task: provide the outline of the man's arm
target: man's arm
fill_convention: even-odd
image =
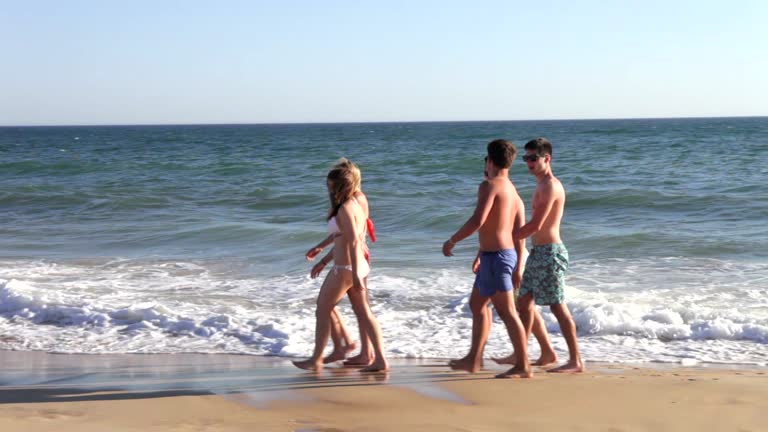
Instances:
[[[485,222],[492,208],[493,202],[490,184],[485,180],[478,189],[478,201],[474,213],[461,228],[446,241],[443,246],[443,252],[445,256],[452,256],[451,251],[455,244],[469,236],[480,228]]]
[[[538,232],[542,227],[554,204],[555,198],[553,183],[549,182],[540,186],[541,189],[537,191],[537,197],[534,203],[534,208],[532,217],[530,221],[514,232],[515,238],[524,239]]]
[[[516,237],[513,235],[514,246],[517,256],[517,264],[513,276],[513,284],[515,288],[519,288],[522,277],[524,264],[523,259],[526,241],[525,237]],[[518,206],[516,214],[514,215],[513,228],[513,233],[519,230],[525,223],[525,207],[522,199],[518,196]]]

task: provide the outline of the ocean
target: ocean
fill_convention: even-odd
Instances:
[[[565,297],[576,322],[585,361],[767,365],[768,355],[768,118],[743,118],[334,124],[47,127],[2,127],[0,135],[0,349],[77,353],[234,353],[291,357],[310,355],[314,333],[314,304],[322,279],[311,280],[304,252],[325,237],[326,171],[342,155],[359,164],[379,239],[372,247],[373,270],[369,280],[372,307],[381,322],[386,350],[391,357],[442,358],[463,356],[468,349],[471,326],[468,298],[474,278],[470,268],[477,246],[475,235],[456,246],[454,258],[443,257],[440,245],[471,215],[482,178],[486,143],[495,138],[508,138],[520,148],[530,139],[545,135],[554,145],[553,170],[566,187],[567,199],[562,236],[572,257]],[[536,182],[518,157],[509,174],[530,211],[530,200]],[[496,316],[486,355],[508,355],[512,346]],[[545,321],[561,358],[567,358],[567,348],[552,313],[544,309]],[[347,299],[340,306],[354,335],[357,328]],[[539,353],[532,339],[532,355]]]

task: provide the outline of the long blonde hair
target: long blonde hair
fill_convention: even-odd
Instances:
[[[348,169],[352,172],[353,178],[353,185],[356,191],[361,190],[362,177],[360,169],[357,164],[346,158],[342,157],[333,165],[333,168],[344,168]]]
[[[347,200],[351,199],[360,188],[361,182],[361,174],[359,169],[356,164],[345,158],[341,158],[331,169],[326,177],[329,184],[329,193],[330,207],[327,219],[329,220],[338,214],[339,209]]]

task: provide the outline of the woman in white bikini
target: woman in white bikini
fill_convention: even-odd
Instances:
[[[370,365],[374,359],[373,347],[361,321],[360,317],[364,314],[365,309],[369,308],[367,291],[364,287],[363,291],[349,290],[348,295],[354,312],[357,318],[358,327],[360,332],[361,349],[358,355],[348,358],[346,356],[357,348],[351,337],[338,308],[334,308],[331,317],[331,332],[330,336],[334,347],[333,351],[322,360],[326,364],[345,359],[344,366],[357,367],[364,367]],[[354,197],[363,208],[365,214],[369,215],[367,196],[361,190],[362,176],[357,165],[345,158],[341,158],[334,166],[334,168],[350,168],[353,174],[355,190]],[[333,244],[335,237],[339,235],[337,228],[334,226],[322,242],[309,249],[305,255],[307,260],[312,261],[328,246]],[[312,268],[310,275],[313,279],[319,276],[327,264],[333,260],[333,248]],[[376,239],[373,223],[369,217],[366,222],[366,233],[375,243]],[[366,260],[370,266],[370,255],[367,244],[363,243]],[[363,282],[367,289],[367,276]]]
[[[370,270],[365,254],[365,233],[368,216],[367,209],[355,196],[357,189],[355,179],[355,170],[348,164],[338,164],[332,168],[327,177],[327,184],[331,206],[328,217],[329,232],[334,233],[333,261],[334,265],[328,273],[319,293],[317,302],[315,348],[312,356],[309,360],[292,362],[299,368],[320,371],[324,365],[322,355],[331,332],[333,308],[349,291],[352,297],[359,293],[364,298],[365,278]],[[362,331],[370,337],[374,353],[374,360],[361,371],[368,372],[380,371],[388,369],[388,364],[384,355],[380,327],[366,301],[360,311],[356,310]]]

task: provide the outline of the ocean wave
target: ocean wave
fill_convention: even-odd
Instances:
[[[689,340],[740,340],[768,344],[768,321],[757,325],[747,316],[717,316],[708,311],[694,311],[685,315],[673,307],[666,308],[660,307],[646,309],[634,307],[630,304],[594,304],[578,299],[569,304],[580,335],[591,335],[608,336],[613,335],[658,340],[663,342]],[[557,322],[549,322],[550,331],[557,331]]]
[[[270,277],[250,273],[246,262],[239,269],[231,262],[144,262],[122,260],[104,263],[90,262],[63,264],[15,262],[16,278],[0,280],[0,348],[90,353],[155,352],[220,352],[299,357],[310,353],[314,338],[314,301],[321,282],[305,275]],[[565,295],[578,329],[584,357],[590,360],[618,361],[690,361],[740,363],[758,363],[768,355],[768,295],[764,265],[673,258],[665,260],[625,261],[577,261]],[[454,357],[462,355],[472,330],[468,300],[473,276],[466,270],[388,268],[375,268],[369,282],[372,307],[382,323],[388,355],[403,357]],[[499,355],[510,351],[508,338],[497,316],[487,354]],[[566,352],[555,317],[545,308],[542,313],[557,349]],[[353,334],[356,327],[346,300],[340,306]],[[659,269],[676,268],[675,274],[662,274]],[[702,284],[701,273],[707,274],[707,284]]]
[[[0,280],[0,315],[8,322],[0,324],[0,331],[10,336],[10,349],[39,349],[56,352],[83,352],[87,353],[110,352],[240,352],[249,350],[228,347],[232,344],[256,345],[255,354],[279,354],[288,335],[276,329],[274,324],[260,321],[258,316],[249,318],[212,312],[205,314],[179,312],[159,301],[153,302],[133,303],[124,307],[111,307],[93,299],[74,298],[70,296],[34,294],[30,286],[15,280],[8,281]]]

